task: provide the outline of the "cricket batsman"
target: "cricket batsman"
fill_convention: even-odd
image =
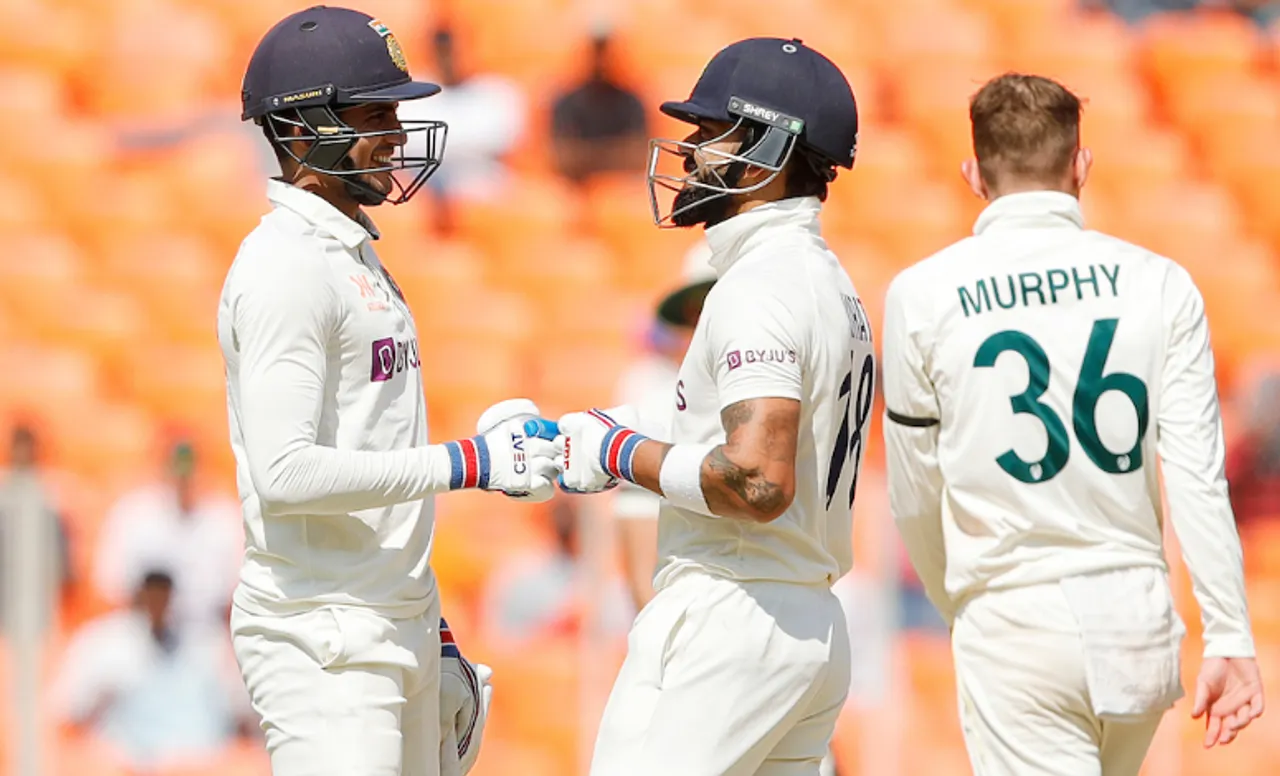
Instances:
[[[1203,617],[1205,647],[1191,715],[1206,718],[1205,747],[1229,743],[1264,710],[1264,699],[1245,598],[1241,550],[1225,481],[1223,436],[1204,301],[1185,269],[1164,257],[1084,227],[1079,199],[1093,159],[1080,144],[1081,101],[1054,80],[1011,73],[988,82],[970,101],[974,159],[961,168],[971,189],[988,203],[969,237],[900,273],[887,293],[884,333],[885,438],[891,507],[913,564],[932,601],[951,625],[960,719],[976,776],[1136,776],[1164,712],[1182,696],[1178,651],[1186,630],[1174,607],[1162,543],[1161,470],[1169,509]]]
[[[566,440],[564,487],[590,493],[624,480],[661,495],[655,596],[639,615],[630,634],[628,654],[604,711],[591,768],[592,776],[797,776],[818,774],[850,681],[850,647],[840,604],[829,588],[851,565],[851,511],[872,403],[875,362],[869,326],[854,286],[821,236],[819,214],[837,169],[853,167],[859,121],[853,91],[838,66],[799,40],[759,38],[736,42],[713,56],[687,100],[663,103],[661,111],[694,127],[685,141],[653,140],[648,178],[657,223],[704,228],[717,281],[707,296],[674,388],[671,441],[647,439],[628,426],[630,409],[571,413],[557,422]],[[670,212],[663,213],[656,194],[659,187],[676,191]],[[669,158],[675,173],[660,170]]]
[[[243,81],[243,117],[260,125],[280,160],[281,174],[266,185],[273,208],[243,242],[225,281],[216,322],[225,361],[231,436],[246,527],[246,553],[231,617],[234,650],[254,707],[261,717],[274,776],[454,776],[468,771],[478,752],[489,694],[484,670],[463,660],[440,615],[435,576],[430,567],[434,493],[476,487],[536,501],[554,495],[556,444],[524,437],[523,422],[539,412],[527,399],[504,402],[483,413],[474,438],[429,446],[417,334],[411,311],[372,247],[379,234],[363,209],[408,200],[440,164],[446,129],[440,122],[401,123],[397,103],[434,96],[441,87],[412,80],[399,45],[388,27],[360,11],[317,6],[287,17],[268,31],[253,54]],[[426,156],[408,159],[403,152],[410,132],[425,135]]]

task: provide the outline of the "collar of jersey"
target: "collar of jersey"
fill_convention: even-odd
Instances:
[[[377,239],[380,235],[372,222],[361,212],[358,221],[353,221],[324,199],[310,192],[274,178],[268,181],[267,197],[275,206],[289,209],[317,228],[335,238],[348,249],[356,249],[369,238]]]
[[[706,229],[707,246],[712,250],[708,262],[718,276],[722,276],[739,258],[747,253],[758,243],[768,238],[770,233],[777,229],[794,228],[820,233],[819,215],[822,203],[815,197],[802,197],[781,200],[764,204]]]
[[[974,234],[981,234],[988,229],[1006,226],[1024,227],[1029,226],[1072,226],[1083,229],[1084,221],[1079,199],[1063,192],[1049,191],[1038,191],[1011,194],[999,197],[988,205],[980,214],[974,226]]]

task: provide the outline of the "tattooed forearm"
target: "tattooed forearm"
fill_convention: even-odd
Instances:
[[[726,434],[726,443],[713,449],[704,460],[701,476],[703,494],[709,508],[717,515],[767,521],[780,515],[789,505],[794,487],[794,461],[799,403],[765,399],[739,402],[723,409],[721,418]]]
[[[704,461],[702,476],[703,493],[709,507],[715,514],[730,515],[741,511],[743,504],[758,514],[771,515],[785,507],[786,495],[781,486],[766,479],[763,472],[757,469],[745,469],[727,458],[724,445],[713,449]]]

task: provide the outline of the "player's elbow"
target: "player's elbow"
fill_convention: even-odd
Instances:
[[[794,500],[795,494],[794,478],[787,478],[778,482],[763,480],[751,491],[747,494],[746,503],[750,516],[754,522],[764,524],[773,522],[787,512]]]
[[[301,488],[297,486],[298,475],[296,469],[296,461],[291,460],[291,456],[281,456],[278,460],[255,466],[250,464],[250,475],[261,510],[264,515],[287,515],[304,513],[313,499]]]

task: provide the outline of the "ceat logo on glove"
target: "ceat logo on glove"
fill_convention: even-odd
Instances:
[[[516,475],[523,475],[527,469],[527,464],[526,455],[524,447],[524,436],[513,432],[511,434],[513,453],[513,470]]]

